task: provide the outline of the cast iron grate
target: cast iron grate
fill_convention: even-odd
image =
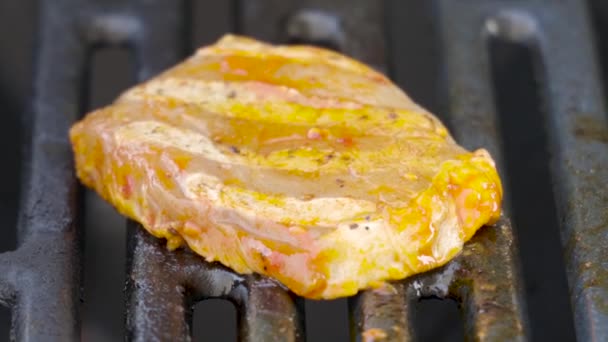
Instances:
[[[519,1],[439,0],[437,6],[447,79],[448,119],[455,137],[467,147],[486,146],[504,169],[499,126],[493,98],[487,45],[492,36],[522,44],[533,50],[543,84],[542,97],[548,109],[545,120],[552,157],[552,169],[577,337],[581,340],[608,340],[608,270],[600,261],[608,260],[607,214],[608,200],[604,186],[608,181],[607,125],[599,79],[588,75],[599,75],[585,4],[580,1],[523,0]],[[95,1],[59,0],[42,2],[31,143],[24,169],[28,170],[18,231],[19,249],[0,255],[0,301],[13,308],[12,338],[20,341],[77,340],[80,333],[79,306],[82,250],[79,232],[79,187],[74,177],[71,152],[65,132],[81,114],[82,85],[86,75],[88,50],[95,44],[128,46],[136,55],[138,81],[146,79],[183,58],[187,1],[131,0],[119,5]],[[130,223],[129,232],[126,324],[129,341],[189,340],[192,303],[213,297],[231,300],[239,310],[239,339],[248,341],[305,340],[303,301],[268,280],[257,276],[239,276],[216,264],[208,264],[188,251],[167,252],[161,243]],[[421,297],[455,298],[462,304],[466,337],[478,340],[525,340],[527,332],[515,244],[508,217],[498,223],[479,232],[455,261],[440,269],[395,285],[390,293],[367,291],[349,299],[353,338],[364,341],[370,329],[381,329],[389,340],[411,339],[415,328],[411,323],[411,303]],[[383,1],[363,0],[340,1],[248,0],[238,2],[236,23],[237,32],[276,42],[309,42],[332,47],[386,71],[390,48],[384,33],[385,10]],[[559,28],[567,22],[569,30]]]

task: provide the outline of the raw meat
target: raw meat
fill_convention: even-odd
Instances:
[[[335,52],[308,46],[274,46],[243,37],[228,35],[212,46],[201,48],[189,59],[154,78],[125,92],[113,104],[89,114],[69,131],[79,179],[156,237],[165,238],[170,249],[186,244],[208,261],[217,261],[241,273],[255,272],[273,277],[299,295],[318,300],[352,295],[362,289],[374,287],[443,265],[460,252],[463,245],[482,225],[493,223],[500,216],[502,195],[501,183],[491,156],[483,149],[470,152],[457,145],[441,122],[414,102],[384,76],[362,64]]]

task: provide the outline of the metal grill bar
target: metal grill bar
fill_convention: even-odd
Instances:
[[[525,311],[516,259],[514,253],[514,244],[511,227],[507,219],[503,218],[497,224],[481,229],[465,246],[462,254],[440,269],[416,276],[406,281],[418,298],[432,297],[457,299],[461,304],[465,319],[465,335],[468,340],[490,341],[517,340],[525,340],[527,333]]]
[[[299,42],[321,44],[340,51],[356,58],[385,72],[387,63],[384,27],[384,7],[382,1],[357,0],[336,0],[332,1],[314,0],[297,1],[291,0],[255,0],[253,1],[241,1],[239,28],[241,33],[272,42]]]
[[[358,340],[367,341],[365,334],[376,329],[386,334],[386,341],[399,341],[412,340],[414,335],[410,324],[411,320],[409,309],[413,300],[416,296],[406,284],[398,283],[379,291],[364,291],[349,299],[349,309],[351,312],[351,335]]]
[[[188,251],[169,252],[158,239],[151,236],[136,224],[132,223],[130,228],[129,249],[130,278],[127,284],[127,327],[129,340],[139,341],[172,340],[191,340],[190,322],[192,305],[198,301],[211,298],[229,299],[238,307],[241,314],[239,335],[242,341],[274,341],[281,340],[296,341],[303,340],[302,303],[273,282],[253,276],[240,276],[219,265],[206,263],[199,257]]]
[[[78,86],[81,82],[85,53],[82,37],[78,35],[79,14],[63,1],[41,3],[39,44],[34,90],[31,142],[27,151],[24,169],[23,197],[18,225],[18,249],[14,252],[1,254],[0,260],[3,270],[0,274],[1,301],[11,305],[13,316],[11,338],[23,341],[60,340],[75,340],[79,335],[78,309],[80,262],[79,236],[76,228],[77,186],[73,172],[71,149],[66,134],[71,123],[78,118],[80,110]]]

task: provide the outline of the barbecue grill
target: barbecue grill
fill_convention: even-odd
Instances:
[[[223,11],[209,8],[205,18],[221,15],[228,19],[201,23],[191,19],[192,7],[204,12],[207,2],[155,0],[104,1],[82,0],[40,1],[33,101],[26,131],[27,141],[23,163],[22,197],[17,230],[17,249],[0,254],[0,302],[12,309],[11,339],[19,341],[77,341],[81,335],[83,273],[97,271],[83,268],[83,191],[75,179],[67,130],[90,106],[87,97],[92,56],[98,47],[122,47],[134,55],[136,81],[142,81],[183,59],[190,50],[188,44],[197,24],[214,32],[236,32],[272,42],[307,43],[331,47],[386,72],[414,97],[444,120],[457,140],[467,148],[484,146],[495,156],[506,185],[505,215],[496,225],[483,228],[465,247],[463,253],[443,268],[393,284],[394,291],[365,291],[347,300],[351,338],[366,341],[376,335],[388,341],[410,340],[419,335],[419,300],[429,298],[457,300],[462,312],[462,333],[466,339],[490,341],[539,339],[545,337],[572,339],[570,325],[580,341],[608,341],[608,124],[590,12],[586,2],[577,0],[435,0],[406,5],[393,1],[357,0],[246,0],[216,3]],[[202,300],[221,299],[233,303],[238,316],[238,338],[244,341],[306,341],[306,309],[312,306],[269,279],[254,275],[239,275],[215,263],[207,263],[186,249],[168,253],[162,242],[128,222],[125,326],[128,341],[191,340],[193,305]],[[545,321],[541,308],[546,302],[536,302],[524,286],[544,267],[561,273],[549,280],[557,295]],[[526,194],[515,192],[528,162],[547,170],[547,179],[533,179]],[[528,137],[548,150],[540,156],[515,150]],[[559,231],[563,250],[558,253],[551,250],[551,230]],[[518,224],[555,224],[534,232],[516,229]],[[419,11],[433,14],[434,27],[425,27]],[[543,114],[523,119],[524,127],[516,124],[517,112]],[[515,200],[527,198],[546,209],[527,208]],[[428,59],[440,68],[415,69]],[[551,321],[553,309],[573,312],[559,313],[561,321]],[[567,291],[560,292],[560,278],[567,276]],[[552,188],[555,197],[542,194],[545,185]],[[554,336],[548,329],[556,322],[562,326],[553,328],[562,336]],[[413,89],[408,79],[423,80]],[[424,316],[438,324],[445,324],[435,316]],[[522,217],[540,215],[541,221]],[[413,39],[424,43],[408,45]],[[536,102],[537,109],[525,107]],[[525,138],[514,137],[516,131]]]

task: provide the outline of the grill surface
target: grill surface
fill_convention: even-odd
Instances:
[[[598,74],[586,9],[582,1],[523,0],[519,1],[439,0],[437,9],[446,73],[448,123],[457,140],[468,147],[486,146],[495,157],[503,175],[505,171],[499,126],[491,83],[488,40],[496,37],[524,45],[533,51],[547,113],[546,119],[558,211],[577,337],[581,340],[608,340],[608,229],[607,225],[608,129],[599,80],[588,76]],[[18,229],[18,250],[0,254],[0,301],[13,308],[12,338],[19,341],[78,340],[80,333],[79,307],[82,248],[79,233],[79,188],[73,174],[71,151],[66,134],[69,127],[81,115],[89,49],[98,44],[128,46],[136,55],[138,81],[145,80],[181,59],[187,50],[183,37],[188,28],[182,19],[190,3],[176,1],[132,0],[119,5],[102,5],[102,1],[57,0],[41,2],[39,43],[33,109],[32,137],[24,169],[29,171],[23,189],[24,198]],[[130,341],[187,340],[191,337],[192,304],[211,297],[232,300],[239,312],[239,336],[244,341],[305,340],[303,301],[267,279],[256,276],[240,276],[216,264],[209,264],[187,251],[167,252],[162,243],[143,232],[134,222],[128,228],[127,330]],[[411,339],[415,330],[411,323],[412,305],[420,297],[454,298],[462,303],[466,337],[476,340],[524,340],[528,334],[513,233],[507,216],[494,226],[483,228],[465,247],[464,252],[445,267],[394,285],[395,293],[365,292],[349,299],[353,338],[365,340],[364,332],[375,327],[384,330],[389,341]],[[237,2],[236,31],[272,42],[311,42],[337,49],[387,72],[391,48],[384,33],[386,16],[383,2],[370,0],[340,1],[250,0]],[[560,28],[568,20],[568,31]]]

